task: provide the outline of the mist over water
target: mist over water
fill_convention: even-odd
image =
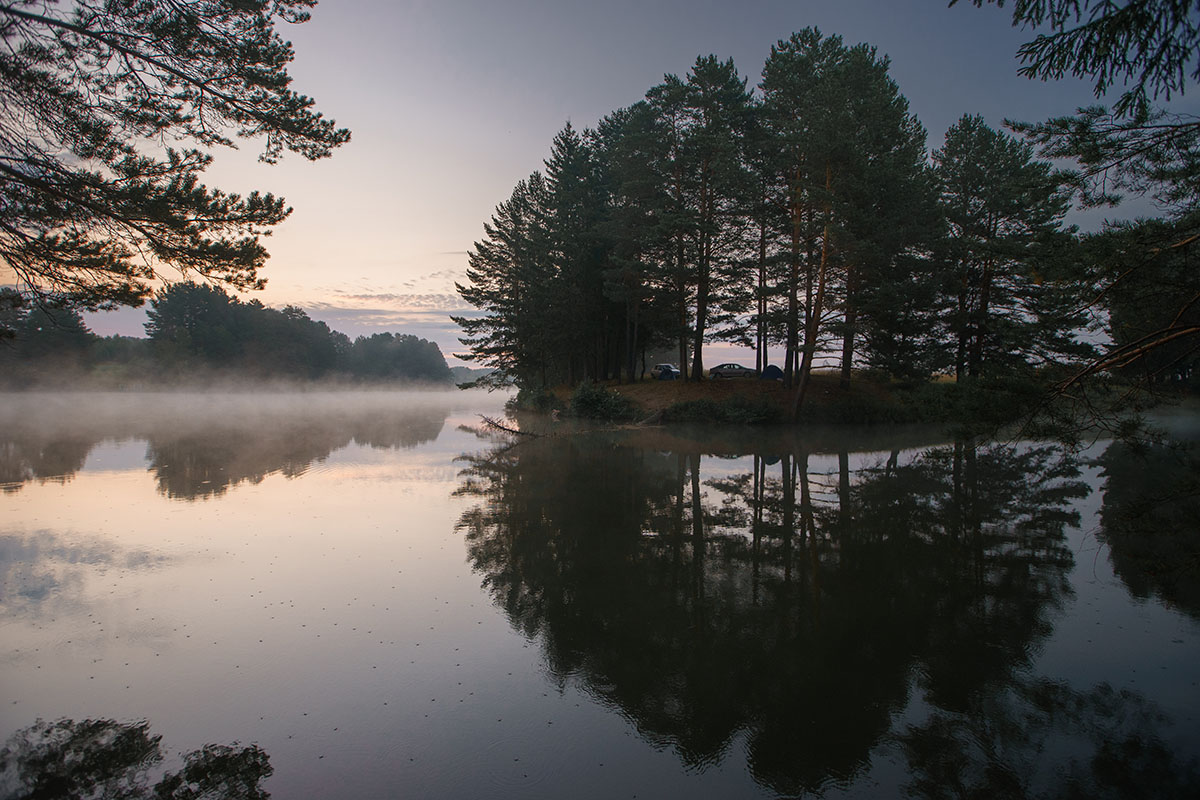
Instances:
[[[662,428],[593,430],[538,418],[519,421],[542,438],[517,438],[484,430],[477,415],[502,416],[504,395],[460,392],[20,393],[0,396],[0,655],[7,702],[0,710],[3,789],[36,779],[38,757],[68,737],[83,762],[133,776],[144,795],[199,752],[227,755],[207,763],[212,781],[236,777],[281,797],[609,797],[942,796],[946,786],[1006,796],[1121,796],[1131,784],[1187,797],[1200,785],[1195,760],[1200,748],[1200,580],[1195,569],[1195,451],[1173,445],[1139,450],[1106,443],[1076,454],[1046,443],[964,442],[931,428]],[[162,762],[128,763],[113,742],[155,738]]]
[[[472,408],[499,410],[507,398],[504,394],[441,388],[419,389],[386,388],[354,390],[249,386],[238,390],[121,392],[115,391],[56,392],[25,392],[0,394],[0,423],[5,431],[79,434],[98,439],[166,426],[276,426],[296,420],[310,420],[322,417],[341,419],[412,412],[443,411],[449,413]]]
[[[312,391],[244,391],[128,393],[109,392],[45,393],[35,392],[5,395],[0,414],[0,489],[11,493],[30,480],[68,480],[82,469],[100,444],[145,442],[145,459],[167,495],[184,497],[216,493],[244,480],[255,482],[276,471],[293,477],[349,445],[363,445],[378,449],[412,448],[436,439],[449,416],[476,407],[499,413],[504,395],[456,390]]]

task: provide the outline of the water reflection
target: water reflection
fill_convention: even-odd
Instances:
[[[273,427],[232,426],[186,432],[161,431],[148,434],[147,460],[160,492],[169,497],[190,500],[220,495],[232,487],[244,482],[257,484],[270,474],[279,473],[289,478],[304,474],[312,464],[324,461],[330,454],[354,443],[381,449],[409,449],[438,439],[448,414],[446,410],[428,408],[395,411],[383,417],[308,415],[288,416]]]
[[[148,568],[165,563],[166,557],[141,550],[128,550],[103,541],[79,541],[43,531],[28,535],[0,535],[0,606],[6,617],[30,616],[34,617],[60,613],[80,613],[90,605],[84,595],[88,578],[97,568],[123,570]]]
[[[1155,595],[1197,619],[1200,615],[1200,447],[1183,443],[1138,446],[1114,441],[1099,460],[1104,479],[1100,537],[1109,546],[1114,570],[1136,597],[1144,598]]]
[[[27,482],[67,481],[80,471],[95,447],[105,441],[144,440],[147,444],[146,460],[161,493],[171,498],[191,500],[218,496],[240,483],[257,483],[273,473],[295,478],[336,451],[355,443],[381,449],[410,449],[438,439],[450,412],[450,404],[440,399],[330,393],[326,396],[289,395],[286,401],[251,395],[187,398],[169,395],[93,400],[84,395],[88,409],[65,405],[62,399],[39,406],[35,399],[9,395],[12,405],[0,420],[0,489],[7,493],[18,492]],[[181,401],[191,404],[187,409],[178,408]]]
[[[270,795],[260,786],[273,772],[268,754],[256,745],[247,746],[210,744],[183,756],[183,769],[166,773],[153,785],[151,776],[164,760],[160,735],[151,735],[148,722],[123,723],[108,719],[78,721],[63,719],[53,722],[39,722],[14,734],[0,751],[0,786],[4,797],[23,800],[38,798],[109,798],[179,800],[207,797],[225,800],[264,800]]]
[[[17,491],[22,484],[32,481],[66,480],[83,468],[88,455],[99,440],[91,437],[68,437],[44,438],[31,433],[20,432],[14,433],[9,430],[0,441],[0,490],[9,493]]]
[[[1052,681],[1016,678],[977,697],[959,714],[938,709],[923,726],[910,726],[900,737],[911,775],[905,793],[921,798],[1127,798],[1131,797],[1188,798],[1200,797],[1200,773],[1195,760],[1178,754],[1157,735],[1167,717],[1140,693],[1127,690],[1117,691],[1105,683],[1089,691],[1076,691]]]
[[[758,783],[792,795],[852,781],[891,726],[891,715],[907,705],[912,675],[939,708],[961,712],[1006,686],[1050,629],[1049,615],[1071,592],[1066,576],[1073,563],[1063,529],[1079,520],[1070,503],[1089,492],[1073,457],[1053,447],[956,444],[912,456],[895,452],[851,471],[849,452],[819,458],[798,443],[789,451],[725,461],[691,451],[663,452],[612,438],[575,436],[536,440],[467,458],[460,493],[487,499],[461,519],[473,565],[514,626],[542,642],[549,671],[560,681],[578,677],[599,699],[620,709],[649,741],[673,747],[688,766],[699,768],[722,759],[736,735],[747,734],[749,767]]]

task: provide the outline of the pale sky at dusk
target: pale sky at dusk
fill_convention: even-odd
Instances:
[[[1040,119],[1095,102],[1089,85],[1074,81],[1043,83],[1018,77],[1015,50],[1032,34],[1011,27],[1009,9],[976,8],[966,0],[949,9],[946,0],[639,0],[322,0],[309,23],[281,30],[295,45],[294,88],[317,99],[317,109],[353,131],[353,140],[316,164],[291,155],[273,167],[255,162],[261,143],[243,142],[239,151],[218,151],[206,182],[229,191],[267,190],[285,197],[295,212],[266,242],[272,255],[263,273],[269,286],[256,296],[267,305],[295,304],[351,336],[387,330],[434,339],[448,357],[461,348],[447,314],[464,311],[453,285],[465,275],[466,256],[497,204],[507,198],[516,182],[542,166],[555,133],[569,120],[581,130],[615,109],[635,103],[668,72],[684,75],[699,54],[730,58],[754,86],[772,44],[809,25],[852,43],[868,42],[892,58],[891,74],[929,132],[929,148],[939,147],[946,129],[964,113],[981,114],[996,128],[1005,118]],[[143,310],[89,316],[96,333],[142,335]]]

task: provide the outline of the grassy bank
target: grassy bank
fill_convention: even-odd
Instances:
[[[838,374],[815,374],[799,418],[802,423],[880,424],[966,422],[981,424],[1005,424],[1032,410],[1041,396],[1041,386],[1024,383],[983,382],[970,387],[947,381],[909,386],[858,376],[846,387],[841,387]],[[649,380],[631,384],[589,384],[578,387],[559,387],[549,396],[541,397],[540,408],[554,407],[574,416],[593,419],[734,424],[766,424],[788,422],[795,392],[779,382],[750,379],[708,380],[700,382]]]

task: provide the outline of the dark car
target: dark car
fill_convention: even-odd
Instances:
[[[709,376],[712,378],[752,378],[757,377],[758,373],[755,369],[748,368],[736,363],[727,363],[716,366],[709,370]]]
[[[659,364],[650,369],[650,377],[657,380],[673,380],[680,377],[680,371],[674,364]]]

